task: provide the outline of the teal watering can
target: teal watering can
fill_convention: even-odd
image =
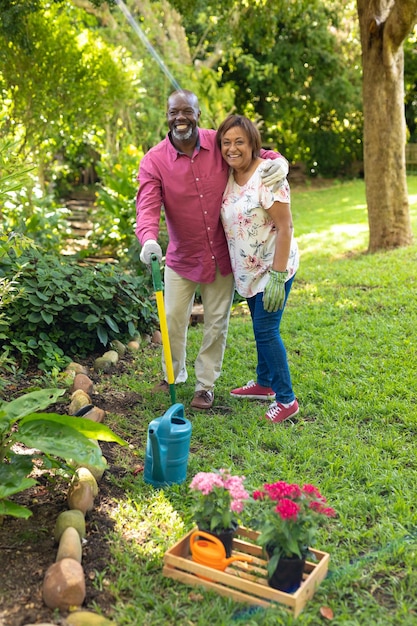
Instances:
[[[177,483],[185,482],[187,469],[192,427],[190,421],[184,417],[184,408],[182,404],[176,403],[169,408],[163,416],[155,419],[149,423],[144,471],[144,481],[158,487],[162,487]]]

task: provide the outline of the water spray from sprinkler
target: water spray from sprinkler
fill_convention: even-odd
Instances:
[[[123,13],[130,24],[145,46],[152,56],[157,62],[164,73],[170,81],[177,91],[182,89],[165,64],[164,62],[141,29],[135,20],[125,4],[122,0],[115,0],[120,9]]]

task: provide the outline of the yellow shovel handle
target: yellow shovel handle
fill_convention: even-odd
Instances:
[[[171,352],[169,338],[164,305],[163,295],[162,291],[157,291],[155,294],[156,298],[159,321],[165,358],[165,362],[167,374],[167,381],[170,385],[174,384],[174,375]]]

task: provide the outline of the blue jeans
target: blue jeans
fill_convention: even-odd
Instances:
[[[283,309],[270,313],[265,310],[263,304],[263,292],[257,294],[247,300],[251,315],[257,350],[258,362],[256,370],[258,384],[265,387],[271,387],[276,394],[276,401],[283,403],[289,403],[295,400],[287,358],[286,350],[280,334],[280,323],[294,278],[294,276],[285,283],[285,299]]]

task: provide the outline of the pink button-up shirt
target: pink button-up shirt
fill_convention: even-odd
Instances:
[[[228,177],[229,170],[216,143],[216,131],[207,129],[199,129],[199,143],[191,156],[178,152],[167,137],[148,151],[141,161],[138,177],[140,184],[136,200],[136,234],[142,246],[148,239],[158,240],[161,207],[164,207],[169,240],[166,256],[166,264],[180,275],[195,282],[209,283],[214,281],[217,265],[222,275],[228,275],[232,271],[227,243],[220,217],[222,198]],[[267,152],[263,158],[277,158],[277,153]]]

